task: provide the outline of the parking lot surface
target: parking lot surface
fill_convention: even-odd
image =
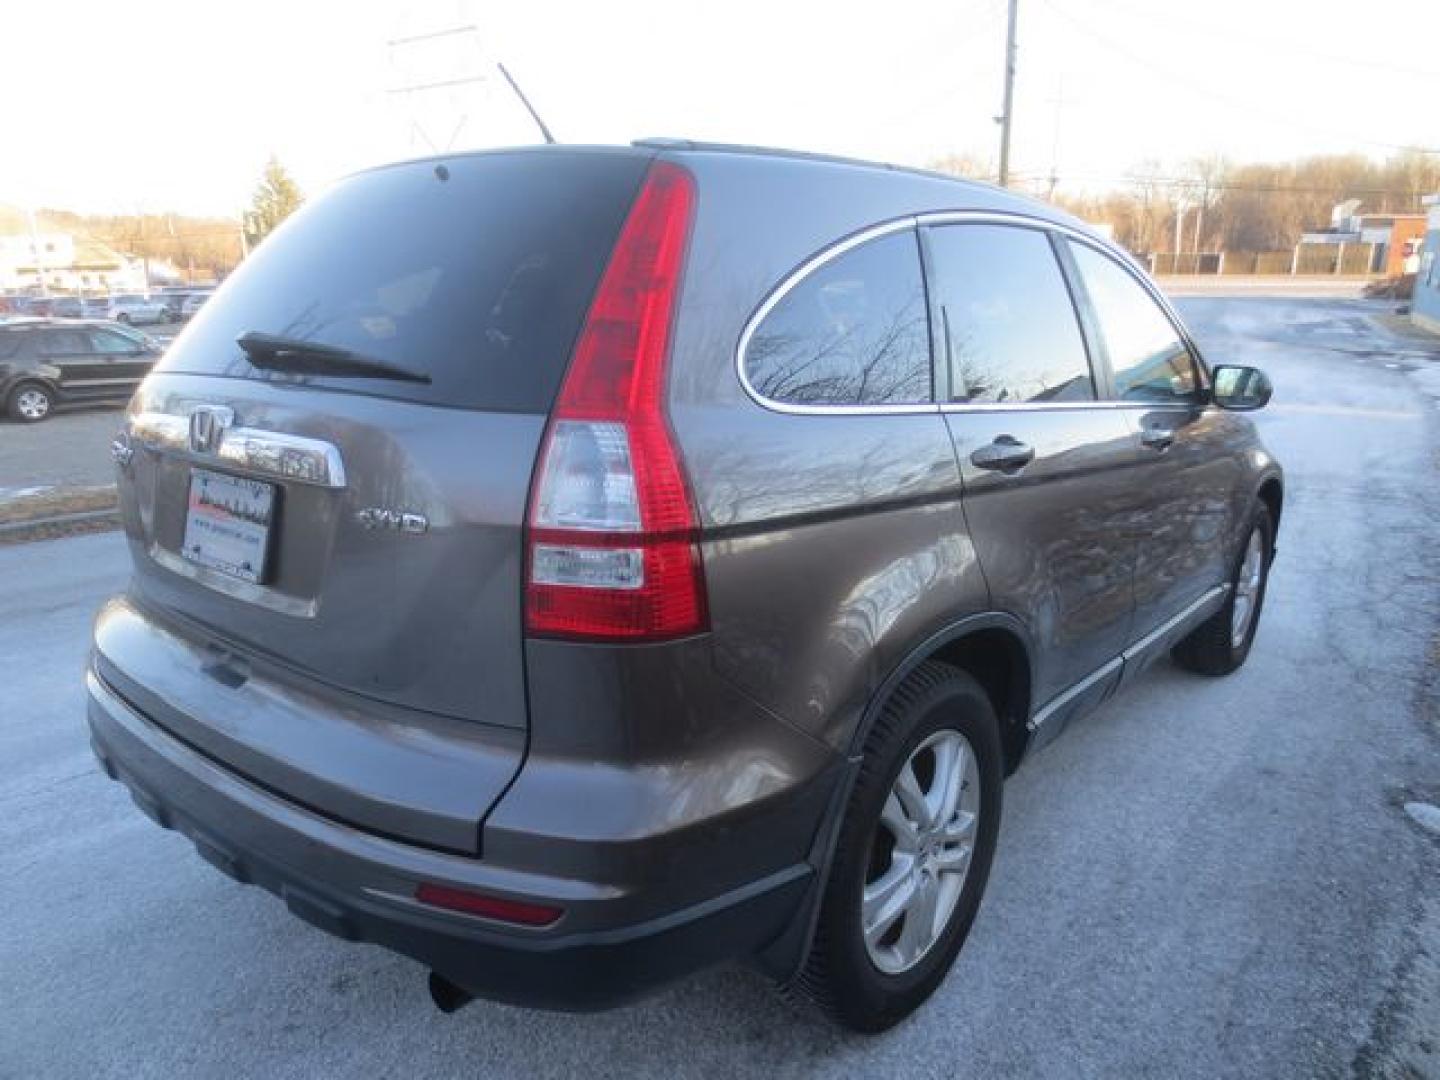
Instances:
[[[0,549],[0,662],[8,687],[0,715],[0,1001],[0,1077],[355,1076],[962,1076],[1137,1077],[1440,1076],[1440,1009],[1431,957],[1440,957],[1440,844],[1402,812],[1405,801],[1440,801],[1436,671],[1440,668],[1440,410],[1411,372],[1437,362],[1423,347],[1389,338],[1364,302],[1199,299],[1184,306],[1210,361],[1260,364],[1275,379],[1275,404],[1257,420],[1287,470],[1286,508],[1265,616],[1250,663],[1232,678],[1206,681],[1164,664],[1025,765],[1006,787],[1004,822],[991,884],[968,947],[933,1001],[908,1023],[877,1039],[845,1036],[779,999],[755,975],[715,971],[624,1011],[576,1018],[478,1003],[448,1018],[433,1011],[419,966],[369,946],[343,945],[292,919],[275,899],[218,875],[178,836],[155,829],[93,765],[85,739],[81,677],[90,618],[104,597],[124,586],[129,556],[115,533]]]
[[[114,484],[114,470],[107,450],[123,420],[124,401],[64,407],[39,424],[23,424],[10,420],[0,401],[0,509],[6,501],[48,490]],[[150,336],[166,346],[178,332],[178,327],[168,325],[144,328]]]
[[[25,424],[0,419],[0,503],[44,489],[95,486],[114,483],[114,468],[108,451],[109,445],[123,421],[123,403],[108,403],[58,412],[41,423]]]

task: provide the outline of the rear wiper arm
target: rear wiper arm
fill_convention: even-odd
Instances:
[[[430,376],[339,347],[247,330],[236,338],[236,342],[246,354],[251,364],[262,369],[306,374],[379,378],[430,384]]]

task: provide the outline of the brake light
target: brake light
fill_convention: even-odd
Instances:
[[[683,168],[664,162],[653,164],[623,227],[589,311],[546,434],[530,502],[527,548],[526,629],[530,634],[585,640],[661,640],[704,630],[707,618],[695,512],[664,407],[665,379],[672,323],[694,202],[693,180]]]

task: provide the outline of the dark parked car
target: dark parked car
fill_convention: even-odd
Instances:
[[[62,322],[37,319],[0,324],[0,397],[10,418],[27,423],[46,419],[58,405],[103,401],[123,401],[131,395],[160,355],[159,347],[140,334],[109,326],[69,320]]]
[[[1254,639],[1282,505],[1281,470],[1240,411],[1264,405],[1270,385],[1255,369],[1207,365],[1171,309],[1128,257],[1071,217],[993,187],[890,168],[771,152],[659,141],[612,149],[553,148],[454,156],[365,171],[308,205],[243,264],[140,388],[115,451],[134,579],[98,616],[87,686],[93,743],[101,764],[159,824],[182,831],[219,870],[277,893],[295,915],[343,938],[381,943],[428,965],[436,1004],[452,1010],[474,994],[565,1009],[610,1006],[706,965],[738,957],[809,994],[849,1026],[877,1031],[915,1009],[943,979],[977,915],[999,829],[1003,779],[1024,757],[1168,652],[1190,670],[1220,676],[1243,664]]]

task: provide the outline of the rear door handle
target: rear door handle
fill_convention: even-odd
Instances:
[[[1147,447],[1160,451],[1167,449],[1175,442],[1176,432],[1172,429],[1158,426],[1143,428],[1140,437],[1142,444]]]
[[[1016,439],[1009,435],[999,435],[989,444],[979,447],[970,454],[970,461],[977,468],[1007,472],[1017,471],[1032,462],[1035,456],[1033,447]]]

